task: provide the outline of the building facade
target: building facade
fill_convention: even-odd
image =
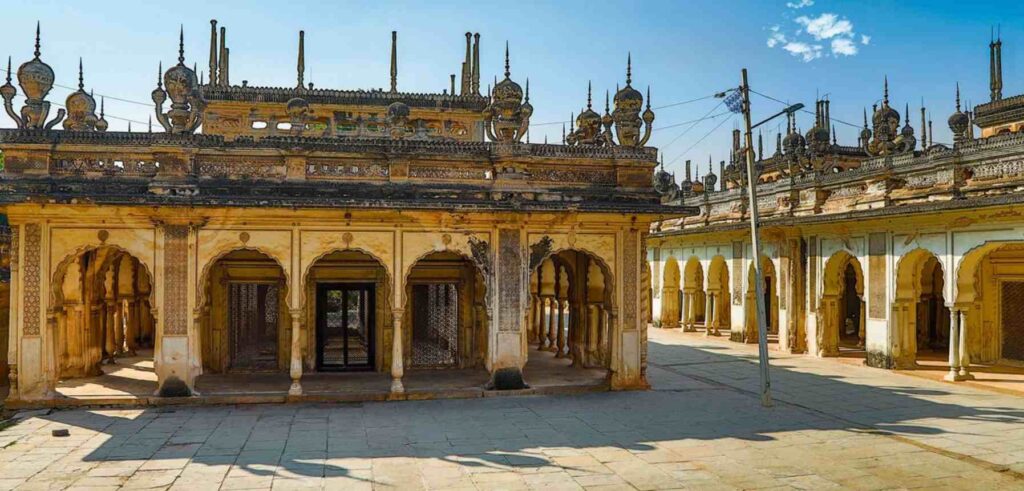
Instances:
[[[857,146],[840,146],[831,127],[828,100],[816,103],[814,127],[802,135],[791,120],[785,137],[779,136],[774,154],[766,156],[759,138],[755,152],[762,246],[761,263],[770,337],[779,350],[823,356],[864,356],[867,365],[884,368],[916,368],[926,359],[948,360],[948,380],[971,379],[971,363],[1024,365],[1024,225],[1020,190],[1024,180],[1024,96],[1002,98],[1001,41],[991,44],[991,101],[968,111],[962,110],[957,87],[955,112],[947,120],[954,137],[953,145],[934,143],[923,107],[919,129],[913,129],[908,107],[903,115],[890,106],[886,81],[881,104],[866,114]],[[749,237],[749,208],[743,149],[738,131],[733,134],[733,160],[720,166],[721,187],[713,173],[693,181],[688,173],[681,185],[663,171],[657,176],[659,188],[672,203],[700,208],[698,215],[657,223],[649,243],[648,260],[655,273],[652,284],[652,312],[655,324],[665,328],[707,326],[712,335],[718,330],[739,342],[755,343],[753,255]]]
[[[81,378],[103,377],[108,367],[130,357],[151,357],[156,380],[150,388],[161,397],[197,395],[200,378],[227,375],[244,387],[248,376],[288,374],[291,397],[304,395],[303,377],[335,371],[340,382],[351,372],[372,372],[390,380],[390,394],[401,399],[409,370],[485,369],[492,389],[520,389],[530,384],[530,361],[543,357],[564,360],[564,370],[603,369],[611,389],[645,388],[647,262],[644,245],[652,221],[685,214],[685,206],[663,206],[652,184],[657,150],[645,146],[655,116],[628,78],[588,140],[556,145],[523,143],[532,110],[528,90],[512,80],[506,48],[505,76],[485,96],[480,94],[479,35],[467,34],[459,88],[452,74],[448,91],[431,94],[399,92],[397,52],[393,33],[390,90],[329,90],[304,83],[304,36],[300,33],[295,87],[262,87],[232,83],[225,29],[211,22],[209,70],[202,78],[187,64],[182,41],[171,68],[161,69],[152,96],[160,132],[108,132],[102,106],[86,90],[80,65],[79,86],[53,118],[46,97],[54,82],[53,70],[42,61],[37,28],[35,56],[14,72],[26,103],[16,112],[11,76],[0,92],[17,128],[0,130],[4,166],[0,184],[0,210],[8,219],[9,309],[9,403],[61,399],[60,385]]]

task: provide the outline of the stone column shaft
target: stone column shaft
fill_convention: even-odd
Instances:
[[[392,394],[399,394],[404,393],[404,386],[402,380],[404,376],[404,338],[402,328],[404,310],[395,309],[392,316],[393,320],[392,354],[391,375],[392,378],[391,389]]]
[[[960,363],[960,369],[958,374],[961,380],[972,380],[975,378],[970,372],[970,356],[967,335],[968,323],[967,310],[959,310],[959,341]]]
[[[949,360],[950,370],[944,378],[948,381],[960,381],[959,369],[960,357],[959,350],[960,346],[959,339],[959,312],[954,308],[950,308],[950,327],[949,350]]]

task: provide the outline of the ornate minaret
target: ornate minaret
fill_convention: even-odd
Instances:
[[[218,57],[217,42],[217,19],[211,19],[210,43],[209,54],[209,85],[213,86],[217,86]]]
[[[304,87],[305,58],[304,55],[304,31],[300,29],[299,36],[297,62],[297,84],[296,89],[301,91]]]
[[[392,31],[391,54],[391,59],[390,74],[391,78],[390,85],[390,93],[397,93],[397,76],[398,72],[397,63],[397,31]]]
[[[220,27],[219,50],[219,65],[216,78],[218,86],[228,86],[228,49],[226,45],[226,27]]]
[[[921,118],[921,136],[922,150],[926,150],[928,146],[929,139],[928,138],[927,132],[926,109],[924,105],[923,98],[922,101],[920,110]]]
[[[472,32],[465,32],[466,42],[465,58],[462,65],[461,78],[461,88],[460,95],[468,95],[472,86]]]
[[[473,95],[480,95],[480,35],[481,34],[477,33],[474,36],[474,40],[472,64],[472,82],[471,91]]]
[[[1003,85],[1002,81],[1001,58],[1001,36],[996,36],[990,43],[990,89],[991,101],[996,101],[1002,99],[1002,89]]]

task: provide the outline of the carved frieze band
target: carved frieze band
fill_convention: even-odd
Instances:
[[[22,271],[24,276],[23,285],[23,334],[32,336],[40,334],[40,280],[41,248],[42,230],[40,224],[30,223],[25,225],[25,247],[23,260],[24,264]]]
[[[311,179],[341,179],[364,178],[387,178],[390,174],[388,165],[372,163],[359,163],[348,161],[332,159],[308,159],[306,167],[306,176]]]
[[[188,226],[182,225],[166,225],[164,229],[164,306],[161,312],[164,318],[164,334],[169,335],[186,335],[188,314],[187,309],[188,261]]]
[[[524,310],[522,294],[524,289],[524,280],[525,272],[520,234],[518,229],[500,229],[498,235],[499,257],[498,271],[501,284],[499,291],[499,331],[519,331],[522,314]]]

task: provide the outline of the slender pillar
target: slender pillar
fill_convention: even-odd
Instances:
[[[114,355],[122,355],[125,353],[124,330],[124,304],[123,300],[119,300],[114,303],[114,321],[113,325],[114,343],[115,347],[114,351]]]
[[[548,319],[547,342],[546,349],[554,352],[556,344],[557,315],[556,310],[558,302],[555,297],[551,297],[548,301]]]
[[[960,369],[958,374],[961,380],[974,380],[975,378],[970,372],[970,357],[967,336],[968,323],[967,310],[960,310],[959,321],[959,340],[960,362]]]
[[[104,302],[102,310],[102,322],[101,322],[104,344],[104,356],[106,361],[112,365],[115,361],[115,353],[117,349],[115,341],[115,336],[114,332],[116,328],[115,310],[116,308],[114,300],[108,300]]]
[[[950,308],[950,330],[949,353],[949,360],[950,370],[944,378],[948,381],[957,381],[961,380],[959,373],[959,365],[960,361],[959,350],[960,346],[959,341],[959,312],[954,308]]]
[[[404,373],[404,355],[403,350],[404,340],[402,326],[404,311],[403,309],[393,309],[392,315],[393,321],[392,354],[391,374],[392,378],[391,389],[391,394],[399,394],[404,393],[404,386],[402,380]]]
[[[684,291],[682,296],[683,300],[683,306],[681,316],[682,332],[689,332],[689,314],[691,307],[691,300],[690,293]]]
[[[558,311],[557,318],[556,347],[555,345],[556,358],[561,358],[565,356],[566,340],[566,315],[567,303],[557,299]]]
[[[130,297],[125,302],[123,307],[125,314],[125,335],[124,333],[126,356],[136,356],[137,340],[139,329],[138,302],[135,297]]]
[[[529,342],[536,342],[537,340],[540,326],[539,315],[538,313],[540,309],[539,304],[539,297],[536,295],[531,295],[531,316],[529,330]]]
[[[302,361],[301,330],[303,315],[302,309],[293,309],[290,311],[292,324],[291,335],[290,366],[289,374],[292,382],[288,392],[290,396],[295,396],[302,395],[301,376],[302,378]]]
[[[710,292],[706,294],[706,305],[704,315],[705,335],[707,336],[711,335],[713,329],[712,326],[712,316],[714,308],[713,302],[714,294]]]

